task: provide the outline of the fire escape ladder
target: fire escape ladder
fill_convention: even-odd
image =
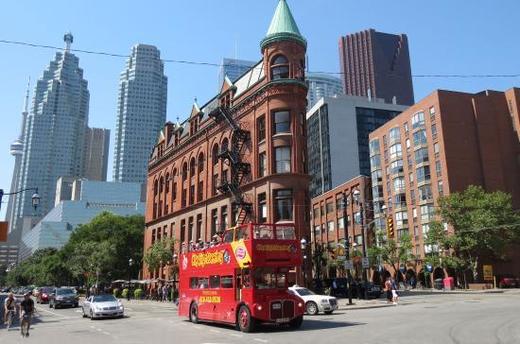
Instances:
[[[243,130],[235,121],[233,117],[232,110],[227,107],[219,107],[208,115],[216,121],[224,120],[228,123],[232,130],[231,145],[219,152],[218,157],[224,162],[230,166],[231,174],[230,180],[222,179],[220,185],[216,188],[222,193],[230,193],[233,199],[232,206],[238,210],[237,225],[243,224],[252,213],[252,203],[246,201],[243,193],[241,189],[241,185],[245,177],[251,173],[251,167],[249,163],[242,161],[242,151],[245,145],[250,139],[250,135],[249,131]]]

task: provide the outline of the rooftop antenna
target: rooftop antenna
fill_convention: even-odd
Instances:
[[[66,43],[65,51],[68,52],[70,52],[70,48],[72,43],[73,43],[73,36],[70,31],[69,32],[65,34],[63,38],[65,43]]]

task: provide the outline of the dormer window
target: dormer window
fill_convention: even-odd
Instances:
[[[277,55],[272,59],[271,68],[271,80],[276,80],[280,79],[289,78],[289,62],[287,58],[285,56],[281,55]]]

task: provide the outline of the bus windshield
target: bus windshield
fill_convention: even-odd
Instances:
[[[287,273],[278,270],[273,268],[258,268],[254,270],[254,283],[255,289],[268,289],[287,288]]]

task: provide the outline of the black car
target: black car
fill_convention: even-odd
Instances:
[[[66,306],[77,307],[79,306],[79,297],[76,292],[73,288],[55,288],[53,292],[50,294],[49,301],[49,307],[55,309]]]

